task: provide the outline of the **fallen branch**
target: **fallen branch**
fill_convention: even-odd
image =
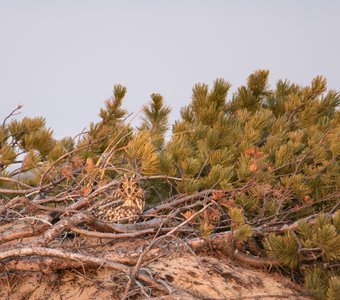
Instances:
[[[212,189],[210,190],[205,190],[201,192],[193,193],[192,195],[186,196],[181,195],[180,197],[176,198],[172,201],[171,202],[167,202],[156,207],[148,210],[143,213],[143,215],[156,215],[158,212],[176,207],[185,203],[189,201],[193,201],[202,197],[207,196],[208,196],[213,193],[216,192],[220,191],[225,192],[224,190],[216,190]]]
[[[0,260],[13,257],[32,256],[45,256],[77,261],[79,263],[90,265],[97,265],[110,268],[118,271],[125,272],[125,273],[129,271],[129,267],[119,263],[113,262],[109,260],[81,254],[77,253],[65,252],[61,250],[41,247],[33,247],[31,248],[25,248],[9,250],[4,252],[0,253]]]
[[[158,231],[162,233],[171,231],[175,228],[163,228],[159,230],[157,228],[153,228],[135,231],[131,232],[123,233],[111,233],[103,232],[91,231],[74,227],[70,227],[70,230],[76,233],[91,237],[109,239],[118,239],[129,238],[133,238],[149,234],[154,234]],[[194,231],[190,228],[186,228],[188,229],[181,229],[178,231],[185,232],[192,232]]]
[[[0,261],[0,273],[7,271],[24,271],[37,272],[50,273],[56,270],[61,270],[66,269],[83,267],[85,265],[79,261],[69,260],[65,260],[64,258],[52,257],[44,257],[38,256],[40,257],[34,256],[36,257],[14,257]]]
[[[48,230],[32,244],[35,246],[45,246],[52,241],[58,236],[62,234],[65,231],[76,225],[83,223],[89,223],[93,222],[94,218],[94,216],[89,212],[82,212],[70,217],[61,220]]]
[[[26,198],[22,197],[17,197],[13,199],[12,199],[5,204],[1,206],[0,207],[0,215],[4,214],[5,212],[6,214],[7,209],[11,208],[16,205],[19,204],[21,204],[25,202],[26,200]]]
[[[30,189],[34,188],[33,187],[21,181],[17,180],[13,178],[0,176],[0,181],[5,181],[13,183],[24,187]]]
[[[270,267],[275,266],[280,263],[275,259],[264,257],[258,257],[240,252],[235,246],[234,243],[233,232],[224,232],[222,233],[216,233],[211,235],[206,238],[196,238],[185,241],[190,247],[196,251],[204,251],[213,249],[222,251],[224,253],[229,257],[237,260],[251,266],[256,267]]]
[[[59,179],[52,182],[43,186],[39,187],[32,188],[20,190],[10,189],[0,189],[0,193],[5,194],[19,195],[23,195],[30,196],[39,193],[39,192],[48,190],[54,187],[61,182],[67,178],[65,177],[64,176]]]
[[[1,232],[0,235],[0,245],[6,242],[7,242],[18,239],[22,239],[22,238],[35,236],[46,231],[50,226],[48,223],[42,223],[44,222],[40,223],[36,223],[31,225],[28,225],[23,228],[12,230],[6,230],[5,232]]]
[[[121,224],[110,222],[101,221],[97,220],[90,224],[89,223],[89,227],[93,228],[100,231],[107,232],[116,232],[121,233],[134,232],[139,230],[143,230],[151,228],[157,228],[168,218],[163,218],[159,217],[161,218],[155,218],[151,220],[143,222],[136,223],[130,224]]]
[[[0,253],[0,261],[9,258],[22,257],[29,256],[50,257],[62,259],[68,261],[73,261],[71,265],[74,266],[74,261],[83,267],[88,266],[96,266],[103,267],[111,269],[128,274],[129,274],[132,268],[121,263],[116,262],[107,259],[76,253],[67,252],[55,249],[46,248],[42,247],[34,247],[32,248],[25,248],[9,250],[4,252]],[[154,280],[148,276],[143,274],[138,274],[138,279],[143,281],[151,285],[159,290],[163,292],[167,292],[167,289]],[[31,264],[28,260],[27,264],[21,263],[20,266],[21,269],[26,268],[32,268],[34,269],[36,265],[34,259]],[[12,266],[15,271],[16,263],[6,264],[6,270],[10,270],[9,267]],[[45,261],[46,264],[49,260]],[[53,260],[49,261],[53,263]]]

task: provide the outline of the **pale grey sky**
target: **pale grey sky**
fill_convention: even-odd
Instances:
[[[271,86],[279,79],[288,79],[303,85],[307,84],[318,74],[327,76],[329,88],[340,90],[340,1],[322,0],[252,0],[218,1],[180,0],[90,1],[82,0],[34,1],[0,0],[0,121],[19,103],[24,105],[21,116],[44,116],[58,139],[66,135],[74,136],[91,122],[98,120],[99,108],[104,105],[104,100],[112,94],[112,88],[115,83],[126,85],[128,92],[123,105],[131,112],[137,112],[141,106],[149,101],[149,94],[159,92],[173,109],[171,121],[178,117],[180,107],[189,103],[192,86],[198,82],[212,83],[217,77],[223,77],[233,85],[233,91],[246,81],[247,76],[256,69],[269,69]]]

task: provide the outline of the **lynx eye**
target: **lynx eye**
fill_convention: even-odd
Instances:
[[[132,187],[135,188],[139,187],[138,186],[138,184],[137,183],[133,183]]]

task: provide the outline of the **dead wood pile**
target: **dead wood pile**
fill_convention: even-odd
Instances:
[[[80,269],[85,275],[86,270],[110,270],[116,274],[115,281],[121,283],[116,287],[114,296],[118,299],[135,299],[143,297],[164,297],[170,299],[197,299],[199,293],[190,293],[190,289],[174,287],[172,283],[173,276],[166,275],[162,278],[156,276],[157,265],[151,265],[167,257],[171,258],[176,253],[189,255],[197,259],[208,252],[220,257],[221,261],[227,258],[248,266],[271,269],[279,262],[266,256],[258,243],[265,234],[271,232],[281,232],[294,227],[295,223],[290,225],[264,222],[252,225],[254,234],[247,244],[238,245],[235,241],[228,217],[225,213],[221,204],[214,200],[214,195],[228,196],[231,191],[217,190],[207,190],[188,195],[180,194],[146,210],[135,224],[115,224],[96,220],[87,208],[98,196],[103,194],[116,185],[117,181],[113,181],[96,188],[86,196],[80,196],[76,190],[68,191],[52,197],[44,196],[41,188],[24,191],[21,195],[7,201],[3,200],[0,204],[0,272],[2,284],[9,281],[10,276],[38,272],[49,274],[64,270]],[[197,221],[219,210],[220,222],[214,226],[214,232],[203,232]],[[222,292],[215,289],[214,299],[226,299]],[[278,298],[294,298],[291,293],[273,295]],[[44,187],[44,191],[53,189],[56,183]]]

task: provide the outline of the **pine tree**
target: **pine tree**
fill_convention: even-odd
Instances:
[[[245,85],[238,88],[228,101],[229,82],[218,78],[210,89],[205,83],[193,86],[191,103],[181,109],[180,119],[173,125],[170,138],[166,139],[170,109],[159,94],[152,94],[150,102],[142,107],[142,123],[135,129],[130,125],[128,112],[122,107],[127,88],[115,84],[113,93],[99,113],[100,121],[92,123],[78,141],[67,137],[59,141],[53,138],[51,129],[46,128],[44,118],[5,119],[0,129],[0,189],[24,189],[25,185],[37,186],[58,179],[66,179],[66,186],[76,186],[85,196],[95,184],[101,184],[124,173],[135,173],[145,176],[156,175],[176,177],[182,179],[169,183],[159,178],[147,182],[148,202],[158,202],[167,194],[188,193],[213,189],[211,196],[203,201],[215,204],[191,222],[204,238],[214,232],[220,220],[224,221],[224,229],[230,230],[241,251],[249,247],[248,241],[256,239],[270,257],[274,258],[285,268],[304,277],[305,286],[316,299],[335,299],[339,293],[340,275],[337,265],[340,258],[340,213],[339,209],[340,163],[340,94],[336,91],[327,89],[326,79],[321,76],[316,76],[308,86],[300,86],[287,80],[279,80],[273,90],[268,86],[268,70],[258,70],[249,76]],[[292,224],[299,219],[298,225],[279,232],[257,234],[252,227],[281,222]],[[182,213],[185,220],[196,214],[195,209]],[[32,176],[20,177],[28,172]],[[49,192],[56,194],[59,188]]]
[[[20,120],[16,119],[9,119],[18,114],[22,107],[18,106],[4,121],[0,127],[0,176],[10,178],[15,177],[21,180],[25,183],[38,183],[43,163],[48,161],[51,151],[56,148],[60,143],[53,138],[53,131],[45,126],[45,119],[41,117],[35,117],[33,118],[25,117]],[[4,188],[13,188],[17,185],[10,181],[0,181],[0,186]]]
[[[140,132],[142,130],[149,131],[151,135],[153,143],[158,151],[162,149],[164,145],[165,134],[168,129],[168,117],[171,110],[170,108],[164,104],[163,97],[159,94],[151,94],[151,102],[147,105],[143,105],[143,112],[144,116],[143,116],[141,125],[139,128]]]
[[[171,139],[165,146],[160,157],[163,173],[184,178],[176,186],[178,191],[188,193],[209,188],[220,188],[231,191],[240,188],[228,199],[237,207],[228,209],[234,232],[234,238],[243,244],[253,234],[248,224],[244,223],[244,219],[249,220],[254,224],[263,218],[271,220],[286,216],[292,221],[317,213],[334,211],[338,206],[340,179],[340,141],[340,114],[337,108],[340,103],[340,94],[333,90],[327,91],[325,78],[318,76],[308,86],[304,87],[282,80],[278,81],[275,90],[268,88],[268,71],[259,70],[250,75],[245,86],[240,87],[228,103],[226,96],[230,85],[222,80],[217,80],[211,90],[205,84],[197,84],[193,89],[192,102],[181,110],[181,119],[174,124]],[[340,259],[338,213],[332,218],[327,215],[320,215],[316,224],[304,223],[299,224],[298,229],[289,231],[284,235],[273,234],[263,241],[268,253],[279,260],[281,264],[303,273],[307,265],[311,269],[305,278],[306,286],[316,298],[334,297],[339,285],[339,273],[330,268],[317,269],[324,263],[332,264]]]

